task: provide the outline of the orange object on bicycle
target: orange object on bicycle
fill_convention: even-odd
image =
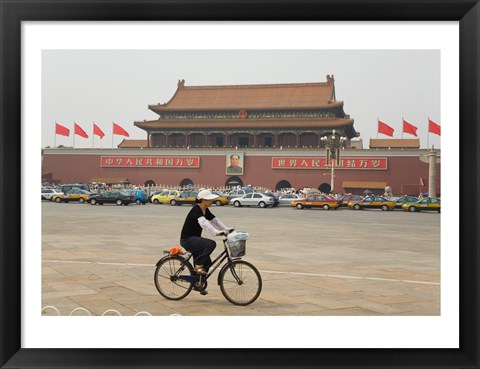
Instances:
[[[169,250],[169,255],[178,255],[176,254],[183,255],[185,253],[179,244],[177,244]]]

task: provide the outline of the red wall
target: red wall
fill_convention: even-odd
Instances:
[[[146,181],[151,180],[158,184],[179,185],[181,181],[187,178],[197,184],[215,187],[223,187],[230,176],[225,174],[226,160],[226,153],[220,151],[216,154],[203,155],[185,150],[165,153],[147,152],[129,152],[114,150],[103,152],[90,153],[80,150],[70,150],[66,152],[59,150],[45,150],[42,166],[42,174],[52,173],[53,177],[59,179],[64,183],[89,182],[95,177],[108,178],[127,178],[131,184],[143,185]],[[388,158],[388,170],[371,170],[339,169],[335,170],[335,192],[344,192],[343,181],[386,182],[393,190],[393,194],[400,194],[402,191],[412,193],[412,186],[420,188],[420,177],[425,181],[422,191],[428,191],[428,164],[420,161],[419,155],[426,155],[426,151],[414,156],[410,153],[400,156],[388,156],[389,152],[381,153],[377,151],[361,150],[361,156],[373,155]],[[330,169],[272,169],[272,156],[279,156],[278,151],[266,156],[246,151],[244,158],[244,175],[239,176],[245,185],[249,184],[267,187],[273,190],[279,181],[286,180],[290,182],[293,187],[298,188],[302,186],[316,188],[323,183],[330,184]],[[198,154],[200,158],[200,168],[104,168],[100,166],[100,156],[105,155],[129,155],[133,156],[164,155],[181,156]],[[440,164],[437,164],[437,194],[440,194]],[[301,152],[301,156],[318,156],[319,153]],[[285,155],[295,156],[300,152],[290,152]],[[356,153],[352,150],[347,156],[353,157]]]

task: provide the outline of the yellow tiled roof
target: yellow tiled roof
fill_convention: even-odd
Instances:
[[[416,149],[420,148],[420,139],[370,139],[369,147],[372,148],[412,148]]]
[[[354,181],[344,181],[343,184],[343,188],[354,188],[375,189],[383,189],[387,186],[387,182],[374,182]]]
[[[245,85],[203,86],[185,86],[185,80],[179,81],[177,90],[172,98],[165,104],[149,105],[149,109],[156,112],[172,110],[219,109],[239,109],[272,108],[313,108],[342,106],[343,103],[335,101],[334,77],[327,76],[327,82],[309,83],[271,84]]]

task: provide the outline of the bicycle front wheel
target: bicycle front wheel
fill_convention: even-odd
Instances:
[[[185,262],[183,257],[177,256],[169,256],[160,261],[157,266],[155,271],[154,278],[155,286],[160,294],[167,299],[172,300],[179,300],[185,298],[191,291],[193,287],[194,274],[192,266],[189,262]]]
[[[235,260],[224,266],[221,271],[219,277],[219,281],[221,292],[227,300],[233,304],[244,306],[252,303],[259,297],[262,287],[262,280],[260,274],[254,265],[242,260]]]

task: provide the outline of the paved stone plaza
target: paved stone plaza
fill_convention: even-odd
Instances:
[[[318,209],[302,210],[286,207],[269,209],[222,207],[213,206],[211,210],[227,225],[250,233],[245,259],[255,265],[262,275],[263,289],[259,299],[247,307],[234,306],[223,297],[216,282],[216,274],[209,279],[208,296],[203,296],[194,291],[181,301],[167,301],[156,290],[153,280],[154,266],[164,251],[177,243],[184,218],[191,207],[187,205],[173,207],[169,205],[92,206],[88,204],[42,202],[42,307],[54,306],[64,315],[69,315],[74,309],[83,308],[99,316],[111,308],[123,315],[133,315],[143,311],[156,315],[176,314],[202,316],[214,315],[295,316],[359,316],[386,315],[431,316],[440,314],[440,213],[409,213],[398,210],[387,212],[376,210],[355,211],[347,209],[328,211]],[[216,238],[218,252],[222,247],[221,238]],[[53,309],[44,310],[44,315],[53,315]]]

